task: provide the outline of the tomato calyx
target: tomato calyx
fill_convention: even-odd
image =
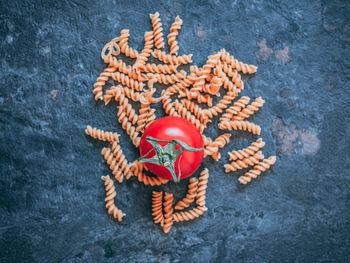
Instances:
[[[175,168],[175,162],[179,156],[184,150],[192,152],[197,152],[203,150],[203,148],[194,148],[188,145],[180,140],[176,139],[172,139],[171,141],[163,140],[156,139],[148,135],[145,139],[154,147],[149,152],[142,156],[138,159],[140,163],[150,163],[154,164],[161,165],[168,169],[171,174],[173,178],[174,182],[180,182],[181,176],[181,172],[180,167],[181,155],[178,164],[179,166],[179,174],[177,178]],[[146,157],[155,149],[155,154],[153,157],[146,159]],[[167,142],[166,146],[161,146],[158,142]],[[177,144],[181,146],[179,149],[175,149]]]

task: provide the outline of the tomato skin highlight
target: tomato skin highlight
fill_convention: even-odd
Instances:
[[[147,135],[157,139],[170,141],[173,139],[178,139],[190,146],[194,148],[204,148],[204,143],[202,137],[198,129],[191,123],[183,118],[171,116],[167,116],[153,121],[146,129],[141,138],[140,145],[140,156],[143,156],[149,152],[153,147],[146,139]],[[191,176],[198,168],[203,160],[204,150],[196,152],[185,151],[175,160],[175,172],[177,176],[179,173],[179,165],[180,163],[181,175],[181,180]],[[154,174],[170,180],[174,180],[168,169],[163,166],[157,164],[145,163],[149,170]],[[154,150],[149,154],[147,155],[147,159],[152,157],[156,154]],[[165,146],[167,142],[159,142],[160,146]],[[176,145],[175,149],[179,149],[181,145]]]

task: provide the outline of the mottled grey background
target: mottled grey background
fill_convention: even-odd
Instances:
[[[350,165],[349,161],[350,65],[350,1],[92,1],[5,1],[0,2],[0,172],[0,262],[321,262],[350,262]],[[251,119],[263,127],[262,136],[266,142],[265,156],[277,154],[278,161],[273,169],[247,187],[240,187],[237,182],[238,174],[224,174],[223,164],[227,161],[226,151],[248,146],[256,137],[237,132],[219,163],[208,159],[204,164],[211,172],[207,194],[208,213],[193,222],[175,224],[168,236],[151,220],[151,187],[142,186],[134,179],[117,186],[117,204],[128,215],[121,224],[106,213],[104,206],[105,193],[100,176],[109,173],[99,151],[105,144],[86,137],[83,132],[87,124],[122,133],[122,146],[129,160],[137,158],[137,152],[116,120],[116,104],[107,107],[93,100],[92,85],[105,66],[100,57],[101,48],[124,28],[131,29],[130,45],[141,50],[144,31],[151,30],[148,14],[159,10],[166,34],[174,18],[178,15],[185,21],[179,37],[180,53],[193,53],[194,63],[201,66],[210,54],[224,48],[239,59],[259,66],[258,73],[245,79],[246,88],[241,94],[253,97],[262,96],[266,101],[265,107]],[[175,193],[176,198],[181,198],[186,190],[187,180],[179,185],[170,184],[161,188]],[[214,138],[219,132],[213,125],[206,133]]]

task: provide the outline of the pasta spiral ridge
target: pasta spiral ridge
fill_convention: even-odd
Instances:
[[[119,38],[119,44],[121,52],[125,54],[127,56],[131,58],[135,58],[138,57],[139,54],[138,51],[130,47],[129,47],[128,43],[128,39],[130,35],[128,29],[125,29],[121,31],[121,34]]]
[[[175,65],[160,64],[156,64],[152,63],[153,64],[147,63],[146,63],[144,68],[145,72],[154,73],[158,73],[169,74],[176,73],[177,71],[177,66]]]
[[[103,148],[101,152],[101,153],[109,166],[110,169],[115,177],[116,180],[120,183],[122,183],[124,179],[124,174],[127,179],[129,179],[131,175],[131,174],[129,165],[119,145],[116,142],[116,147],[113,143],[112,145],[114,149],[107,148]],[[117,146],[119,146],[119,148],[116,149]]]
[[[239,61],[232,56],[224,49],[222,49],[221,52],[221,59],[224,63],[225,62],[230,65],[233,69],[237,69],[237,71],[241,71],[245,74],[247,73],[252,74],[256,72],[257,71],[257,67],[253,65],[249,65]]]
[[[118,44],[117,43],[119,40],[119,38],[114,38],[114,39],[107,43],[104,47],[101,52],[101,57],[104,61],[107,58],[112,56],[112,55],[116,56],[120,54],[120,48]],[[107,51],[107,55],[106,53]]]
[[[165,192],[163,207],[164,205],[164,220],[163,231],[167,234],[170,230],[173,224],[173,203],[174,199],[173,194],[172,194]]]
[[[118,86],[113,86],[108,90],[107,90],[105,96],[104,94],[103,100],[104,100],[106,105],[110,102],[112,98],[115,98],[117,100],[119,100],[121,94],[122,94],[134,101],[139,101],[140,99],[140,93],[135,91],[135,90],[129,88],[121,85],[116,85]]]
[[[136,130],[135,126],[129,121],[127,116],[125,112],[123,112],[119,115],[118,122],[122,124],[122,127],[127,133],[130,137],[134,145],[137,147],[139,146],[140,140],[139,134]]]
[[[234,106],[229,107],[226,111],[222,116],[220,119],[221,123],[223,121],[227,121],[232,119],[234,115],[235,115],[243,108],[249,103],[250,99],[250,98],[246,96],[243,96],[232,105]]]
[[[276,160],[276,156],[272,156],[260,162],[256,165],[251,170],[244,174],[244,176],[240,176],[239,179],[238,179],[241,184],[246,184],[250,182],[254,177],[254,180],[258,176],[263,172],[267,170],[273,165],[275,164]]]
[[[195,99],[199,102],[197,103],[207,103],[207,104],[210,108],[212,105],[212,97],[208,94],[204,95],[200,93],[195,91],[185,90],[183,91],[179,91],[179,96],[180,98],[185,97],[190,100]]]
[[[220,101],[214,106],[208,109],[202,111],[205,118],[212,118],[214,114],[215,116],[219,114],[217,113],[222,113],[224,109],[226,109],[227,108],[229,104],[231,104],[234,99],[236,98],[236,94],[234,92],[230,91],[228,91]]]
[[[158,186],[164,184],[165,184],[169,181],[167,179],[160,177],[151,177],[147,175],[143,172],[144,167],[142,163],[139,163],[136,159],[130,166],[132,167],[130,168],[133,174],[133,175],[137,177],[138,181],[144,183],[145,185],[149,185],[153,186],[157,185]]]
[[[151,109],[150,105],[152,101],[153,97],[153,93],[155,92],[155,89],[151,89],[143,94],[140,101],[141,103],[141,107],[139,111],[139,118],[137,124],[138,125],[136,131],[141,132],[139,131],[143,132],[147,125],[152,122],[156,118],[155,113],[155,109]]]
[[[176,210],[181,210],[188,207],[193,203],[195,199],[197,194],[198,184],[198,179],[196,178],[192,178],[190,179],[190,183],[188,186],[188,191],[185,197],[176,204],[175,207]]]
[[[212,143],[212,139],[211,138],[206,136],[202,134],[202,138],[204,143],[204,146],[207,146],[211,144]]]
[[[212,143],[205,147],[204,151],[204,155],[206,156],[211,155],[212,158],[217,161],[221,158],[221,155],[219,151],[219,148],[223,148],[224,146],[230,142],[231,133],[226,133],[217,137]]]
[[[129,103],[127,98],[123,95],[125,94],[121,94],[119,98],[119,101],[120,105],[117,114],[118,118],[124,112],[130,122],[134,125],[138,120],[139,117],[138,116],[131,104]]]
[[[204,207],[206,203],[206,201],[205,203],[207,185],[209,176],[209,172],[207,168],[206,168],[200,173],[198,185],[197,194],[196,205]]]
[[[169,63],[173,65],[177,65],[184,64],[192,63],[192,54],[187,55],[175,56],[168,54],[165,53],[165,51],[157,50],[156,50],[152,52],[152,55],[159,60],[165,63]]]
[[[123,60],[110,56],[104,60],[107,63],[109,63],[109,67],[111,67],[115,70],[113,71],[119,71],[124,74],[128,75],[129,77],[138,81],[142,82],[147,80],[147,76],[145,74],[137,73],[134,69],[133,71],[132,66],[126,64]]]
[[[263,142],[262,138],[260,138],[254,142],[249,146],[248,147],[241,150],[233,151],[228,153],[229,157],[229,160],[234,160],[241,159],[241,160],[250,156],[254,155],[260,149],[264,147],[265,143],[266,142]]]
[[[176,212],[173,214],[173,218],[175,222],[189,221],[199,217],[206,211],[207,211],[207,207],[203,206],[198,206],[193,209],[188,211],[184,211]]]
[[[213,68],[214,68],[218,65],[220,56],[219,52],[218,54],[208,56],[208,59],[206,63],[199,72],[199,75],[191,90],[192,91],[201,91],[204,89],[205,83],[206,78],[209,76]]]
[[[111,77],[116,81],[122,83],[122,84],[127,86],[138,91],[142,91],[145,84],[134,79],[123,73],[117,72],[113,72],[115,73],[111,73]]]
[[[164,217],[162,209],[163,201],[163,192],[160,192],[152,191],[152,214],[154,222],[155,224],[160,223],[161,226],[165,225],[164,224]]]
[[[181,102],[182,106],[183,105],[199,119],[202,124],[206,125],[208,121],[208,119],[204,117],[203,110],[199,105],[192,101],[187,99],[182,99]]]
[[[242,120],[247,118],[252,115],[262,107],[265,101],[260,97],[258,97],[249,105],[248,105],[240,111],[237,114],[237,116],[233,116],[233,120]]]
[[[164,44],[163,31],[161,20],[157,11],[155,14],[150,14],[150,16],[152,23],[153,31],[155,46],[158,49],[164,48]]]
[[[96,128],[92,128],[91,126],[87,125],[85,132],[88,135],[95,139],[101,140],[104,141],[108,141],[112,142],[114,141],[119,142],[119,134],[111,132],[107,132]]]
[[[153,32],[151,31],[147,32],[146,32],[144,36],[145,40],[144,48],[137,58],[135,64],[134,62],[133,68],[137,71],[144,71],[144,69],[145,65],[148,60],[148,58],[150,55],[152,51],[153,45]]]
[[[241,78],[241,76],[236,69],[233,69],[225,62],[221,64],[222,66],[223,71],[229,76],[238,88],[238,89],[243,90],[244,88],[244,83]]]
[[[241,160],[239,159],[230,163],[231,164],[226,164],[224,165],[226,174],[227,173],[233,171],[235,171],[246,168],[249,166],[252,166],[259,163],[259,159],[260,160],[264,158],[264,156],[261,151],[257,151],[253,156],[248,156],[248,157]]]
[[[104,182],[106,193],[106,199],[105,197],[106,206],[108,213],[109,214],[110,214],[120,222],[121,222],[124,216],[127,216],[122,211],[115,206],[114,199],[116,195],[116,193],[114,183],[112,179],[107,175],[108,176],[102,176],[101,178]]]
[[[171,94],[172,95],[184,90],[187,90],[188,87],[194,83],[195,79],[195,75],[192,73],[186,77],[179,82],[174,84],[166,89],[167,93]]]
[[[167,114],[171,116],[180,116],[178,112],[176,110],[174,106],[174,103],[168,94],[164,93],[163,95],[162,104],[163,102],[163,107],[166,113]]]
[[[114,68],[108,67],[104,69],[104,70],[99,76],[93,86],[94,86],[93,94],[95,95],[94,99],[97,101],[98,100],[102,100],[103,98],[103,88],[113,72],[116,70],[112,69]]]
[[[176,39],[178,35],[178,32],[181,28],[183,22],[178,15],[175,19],[174,23],[172,24],[170,28],[170,32],[167,37],[168,39],[168,44],[170,47],[170,52],[171,56],[173,54],[178,55],[178,52],[179,48],[178,43]]]
[[[254,134],[260,135],[261,129],[261,127],[260,126],[248,121],[223,121],[218,124],[219,129],[237,130],[241,130],[250,132]]]
[[[114,142],[110,144],[112,144],[112,148],[113,154],[115,158],[118,162],[118,165],[120,169],[120,171],[124,173],[126,179],[130,179],[130,178],[132,175],[130,168],[130,165],[122,151],[121,146],[116,142]]]
[[[206,125],[205,125],[198,119],[183,105],[177,100],[175,100],[174,105],[175,110],[176,110],[181,117],[191,122],[200,132],[200,133],[204,133],[203,132],[206,127]]]
[[[180,80],[185,78],[186,77],[186,73],[185,71],[181,71],[174,74],[153,73],[149,73],[148,72],[147,77],[150,78],[157,80],[157,82],[165,84],[171,84],[178,83]]]

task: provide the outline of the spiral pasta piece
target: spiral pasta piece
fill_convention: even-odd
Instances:
[[[172,95],[177,93],[182,90],[186,90],[189,86],[193,84],[195,80],[195,74],[191,73],[192,74],[188,75],[183,79],[181,81],[174,84],[166,89],[167,93],[170,95]]]
[[[186,77],[186,73],[185,71],[181,71],[174,74],[153,73],[148,73],[147,76],[150,79],[155,79],[157,82],[165,84],[172,84],[180,82],[180,81]]]
[[[163,95],[162,104],[163,102],[163,107],[166,113],[167,114],[171,116],[180,116],[178,112],[176,110],[174,106],[174,103],[170,97],[167,93],[164,93]]]
[[[211,138],[206,136],[202,134],[202,138],[204,143],[204,146],[207,146],[211,144],[212,143],[212,139]]]
[[[104,70],[99,76],[93,86],[94,86],[93,94],[96,96],[94,97],[96,101],[98,100],[102,100],[103,98],[103,88],[111,76],[111,74],[115,71],[114,68],[108,67],[104,69]]]
[[[181,210],[188,207],[193,203],[195,199],[197,194],[198,184],[198,179],[196,178],[192,178],[190,179],[190,183],[188,186],[188,191],[185,197],[176,204],[175,207],[176,210]]]
[[[147,92],[144,93],[140,101],[141,102],[141,106],[139,112],[139,119],[138,119],[136,131],[141,132],[143,132],[147,125],[151,123],[152,121],[156,119],[155,113],[155,109],[151,109],[150,105],[152,101],[153,97],[153,93],[155,92],[155,89],[152,89]]]
[[[276,156],[272,156],[260,162],[256,165],[251,170],[244,174],[244,176],[240,176],[239,179],[238,179],[241,184],[246,184],[250,182],[254,177],[254,180],[258,176],[263,172],[267,170],[273,165],[275,164],[276,160]]]
[[[184,64],[192,63],[192,54],[187,55],[175,56],[168,54],[166,54],[166,52],[160,50],[156,50],[152,52],[152,55],[159,60],[165,63],[169,63],[173,65],[177,65]]]
[[[130,170],[130,166],[126,158],[121,149],[119,144],[115,142],[116,143],[112,143],[112,150],[109,148],[103,148],[101,152],[101,153],[109,166],[110,169],[118,182],[123,182],[124,178],[128,179],[130,178],[132,174]]]
[[[125,215],[126,217],[126,214],[122,212],[123,211],[119,209],[115,206],[114,199],[116,195],[116,193],[114,183],[112,179],[107,175],[108,176],[102,176],[101,178],[104,182],[106,193],[106,199],[105,197],[106,206],[108,213],[108,214],[113,215],[114,219],[115,217],[120,223]]]
[[[145,40],[144,48],[137,58],[135,63],[133,66],[134,69],[139,72],[142,71],[144,71],[145,65],[148,60],[148,58],[150,55],[152,51],[153,45],[153,32],[151,31],[147,32],[146,32],[144,36]]]
[[[111,132],[107,132],[96,128],[92,128],[91,126],[87,125],[85,132],[88,135],[95,139],[101,140],[104,141],[108,141],[112,142],[114,141],[119,142],[119,134]]]
[[[122,94],[127,97],[134,101],[139,101],[140,99],[140,93],[134,90],[127,87],[125,87],[121,85],[116,85],[118,86],[113,86],[108,90],[107,90],[105,96],[104,94],[103,100],[105,101],[105,105],[107,105],[113,98],[117,101],[121,99],[120,98],[121,94]]]
[[[235,102],[233,106],[229,107],[226,111],[222,116],[220,119],[221,123],[223,121],[227,121],[232,119],[234,115],[238,115],[236,114],[249,103],[250,99],[250,98],[246,96],[242,96],[239,100]]]
[[[244,84],[241,78],[241,76],[236,69],[232,69],[231,65],[230,67],[226,62],[221,64],[222,66],[223,71],[230,77],[240,91],[244,89]]]
[[[218,161],[221,157],[221,155],[219,151],[219,148],[223,148],[224,146],[230,142],[231,133],[226,133],[219,136],[211,143],[207,146],[205,147],[204,152],[204,156],[206,156],[210,155],[214,160]]]
[[[197,193],[196,203],[199,207],[200,206],[204,207],[206,202],[205,203],[207,185],[209,176],[209,172],[207,168],[205,168],[200,174],[199,179]]]
[[[165,192],[163,207],[164,205],[164,220],[163,231],[167,234],[170,230],[173,224],[173,203],[174,199],[173,194],[172,194]]]
[[[178,15],[175,19],[174,23],[172,24],[170,28],[170,32],[167,37],[168,39],[168,44],[170,47],[170,52],[171,56],[173,54],[178,55],[179,45],[178,47],[178,42],[176,39],[178,35],[178,32],[181,28],[183,22]]]
[[[160,64],[156,64],[152,63],[153,64],[147,63],[146,62],[144,69],[145,72],[152,73],[158,73],[169,74],[176,73],[177,71],[177,66],[175,65]]]
[[[264,147],[265,143],[266,142],[263,142],[262,138],[260,138],[254,142],[249,146],[248,147],[241,150],[229,152],[228,154],[229,156],[229,160],[235,160],[239,159],[241,160],[250,156],[254,155],[260,149]]]
[[[129,47],[128,43],[128,39],[130,35],[128,29],[125,29],[121,31],[121,34],[119,38],[119,44],[121,52],[125,54],[127,56],[131,58],[135,58],[138,57],[139,54],[138,51],[130,47]]]
[[[139,117],[137,113],[135,111],[130,103],[129,103],[127,98],[122,94],[121,93],[119,100],[120,105],[117,113],[118,118],[124,112],[130,122],[134,125],[137,123]]]
[[[250,132],[254,134],[260,135],[261,129],[261,127],[260,126],[248,121],[223,121],[218,124],[219,129],[237,130],[241,130]]]
[[[129,76],[123,73],[117,72],[113,72],[115,73],[111,73],[111,77],[116,81],[122,83],[122,84],[127,86],[138,91],[142,91],[145,84],[129,77]]]
[[[265,101],[260,97],[258,97],[249,105],[248,105],[240,111],[238,112],[236,116],[233,116],[233,120],[242,120],[247,118],[252,115],[262,107]]]
[[[259,151],[252,156],[248,156],[248,157],[241,160],[239,159],[230,163],[231,164],[226,164],[224,165],[226,174],[227,173],[233,171],[235,171],[246,168],[249,166],[252,166],[259,163],[259,159],[260,160],[264,158],[264,156],[261,151]]]
[[[124,175],[126,179],[130,179],[130,178],[132,175],[132,173],[130,169],[130,165],[122,151],[121,147],[117,142],[113,142],[112,145],[112,150],[114,158],[116,159],[118,163],[117,163],[120,169],[119,169]]]
[[[203,206],[198,206],[193,209],[188,211],[175,212],[173,215],[173,220],[176,222],[188,221],[193,220],[197,218],[202,215],[203,215],[204,212],[207,211],[207,207]]]
[[[139,163],[136,159],[130,166],[131,171],[133,175],[137,177],[138,181],[144,183],[145,185],[149,185],[153,186],[157,185],[158,186],[164,184],[166,184],[169,180],[166,179],[161,177],[151,177],[147,175],[143,172],[143,169],[145,169],[145,166],[141,163]]]
[[[221,52],[221,57],[220,57],[223,62],[225,62],[230,65],[233,69],[237,69],[237,71],[241,71],[245,74],[247,73],[252,74],[256,72],[257,71],[257,67],[253,65],[249,65],[239,61],[232,56],[224,49],[222,49]]]
[[[204,133],[203,132],[206,127],[206,125],[205,125],[198,119],[183,105],[177,100],[175,100],[174,105],[175,110],[176,110],[181,117],[191,122],[200,132],[200,133]]]
[[[136,130],[135,126],[133,126],[132,122],[129,121],[127,116],[125,112],[121,112],[119,115],[118,122],[122,124],[122,127],[127,133],[130,137],[134,145],[137,147],[139,146],[140,140],[139,134]]]
[[[179,96],[180,98],[185,97],[190,100],[192,99],[196,99],[198,102],[199,103],[205,103],[210,107],[212,107],[212,97],[208,94],[204,95],[198,92],[194,91],[192,92],[188,90],[183,90],[185,91],[179,91]]]
[[[194,75],[199,76],[201,71],[201,69],[197,67],[199,66],[194,65],[191,65],[190,68],[190,72],[196,74]]]
[[[208,121],[207,117],[206,119],[203,113],[203,109],[197,104],[194,102],[187,99],[182,99],[181,102],[182,105],[196,116],[197,120],[198,118],[202,124],[206,125]]]
[[[134,70],[133,70],[132,66],[126,64],[123,60],[110,56],[110,57],[105,58],[104,62],[107,63],[109,63],[109,67],[113,68],[115,70],[113,71],[118,71],[129,76],[129,77],[138,81],[142,82],[147,80],[147,76],[145,74],[139,73]]]
[[[120,49],[118,44],[117,43],[119,40],[119,38],[114,38],[114,39],[107,43],[104,47],[101,52],[101,57],[104,61],[107,58],[112,56],[112,55],[116,56],[120,54]],[[107,51],[107,55],[106,53]]]
[[[204,110],[203,111],[204,118],[212,118],[214,114],[214,116],[218,115],[218,113],[222,113],[224,109],[226,109],[227,108],[229,104],[231,104],[234,99],[235,99],[236,95],[234,92],[228,91],[220,101],[214,106],[208,109]]]
[[[158,49],[164,48],[164,44],[163,31],[161,20],[157,11],[155,14],[150,14],[151,21],[152,23],[153,31],[155,46]]]
[[[165,225],[164,224],[164,217],[162,209],[163,200],[163,192],[160,192],[152,191],[152,214],[154,222],[155,224],[160,223],[161,226]]]

